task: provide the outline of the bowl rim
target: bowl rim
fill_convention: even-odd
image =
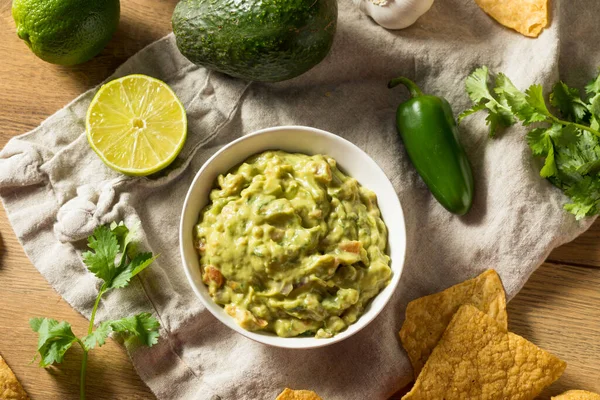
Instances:
[[[406,227],[403,209],[397,194],[391,182],[381,167],[362,149],[350,141],[342,137],[321,129],[298,125],[283,125],[258,130],[240,137],[225,145],[206,160],[196,173],[187,191],[181,213],[179,228],[179,244],[181,260],[181,264],[192,290],[206,308],[216,319],[236,332],[252,340],[269,346],[292,349],[309,349],[323,347],[337,343],[354,335],[366,327],[381,313],[397,290],[404,267],[406,255]],[[383,182],[395,196],[388,201],[394,201],[394,206],[399,212],[394,221],[400,231],[400,242],[395,245],[399,254],[393,258],[391,267],[393,274],[389,284],[370,300],[365,312],[352,324],[345,330],[330,338],[298,337],[287,338],[278,336],[271,333],[260,333],[249,331],[241,327],[230,316],[227,320],[216,309],[224,310],[212,298],[206,299],[197,286],[191,271],[192,266],[188,265],[184,243],[184,226],[193,191],[210,164],[234,147],[246,141],[252,140],[256,137],[279,131],[289,131],[291,130],[309,132],[315,135],[324,137],[328,140],[341,142],[364,156],[366,161],[370,163],[370,169],[376,170],[385,178]],[[377,297],[382,295],[383,291],[388,291],[387,296],[375,311],[367,316],[369,308]],[[388,239],[387,254],[391,252],[391,246],[388,227]],[[240,162],[247,158],[256,153],[248,153]],[[290,339],[306,341],[300,344],[296,341]],[[376,194],[379,200],[379,193],[373,190]],[[362,186],[369,187],[363,183],[359,182]],[[277,146],[273,146],[273,150],[277,150]],[[384,218],[384,224],[388,225]]]

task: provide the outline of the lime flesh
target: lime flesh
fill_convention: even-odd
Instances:
[[[177,156],[183,147],[187,134],[187,121],[185,109],[173,91],[162,81],[143,75],[130,75],[104,84],[93,99],[89,107],[86,119],[87,138],[92,148],[109,167],[126,175],[144,176],[160,171],[171,163]]]

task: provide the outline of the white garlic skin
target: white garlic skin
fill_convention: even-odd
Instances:
[[[417,19],[428,11],[435,0],[380,0],[380,4],[376,4],[379,0],[353,0],[360,10],[371,17],[377,23],[384,28],[394,30],[399,29],[403,29],[410,26],[415,23]]]

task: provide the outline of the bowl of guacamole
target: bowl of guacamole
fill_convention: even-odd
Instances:
[[[398,284],[404,262],[405,234],[402,209],[392,185],[383,172],[367,154],[341,137],[313,128],[292,126],[266,129],[243,137],[223,148],[207,161],[195,177],[185,201],[180,228],[180,243],[184,268],[193,289],[210,312],[229,327],[250,338],[269,345],[292,348],[313,348],[335,343],[357,332],[373,320],[386,304]]]

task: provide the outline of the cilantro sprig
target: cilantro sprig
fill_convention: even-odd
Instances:
[[[149,313],[142,313],[116,320],[102,321],[94,331],[94,320],[101,299],[104,294],[113,289],[126,287],[132,278],[148,267],[156,258],[150,253],[136,253],[134,235],[123,223],[114,223],[109,226],[99,226],[88,240],[90,250],[82,254],[83,261],[89,270],[98,278],[103,281],[92,310],[87,335],[80,338],[73,333],[71,325],[65,321],[59,322],[50,318],[32,318],[29,325],[39,336],[37,350],[40,356],[40,366],[45,367],[62,362],[67,351],[75,344],[79,344],[83,350],[80,378],[80,399],[85,399],[85,386],[88,352],[95,347],[103,345],[111,333],[119,333],[127,344],[152,346],[157,343],[159,336],[159,322]]]
[[[474,105],[458,116],[459,123],[468,116],[482,110],[489,112],[485,122],[489,127],[489,133],[492,137],[501,129],[510,127],[519,121],[525,126],[532,126],[526,138],[533,155],[545,159],[540,172],[541,177],[546,178],[563,191],[572,201],[564,207],[579,220],[587,216],[600,214],[600,75],[586,87],[587,99],[582,99],[578,89],[568,87],[562,80],[555,84],[549,96],[550,104],[560,113],[558,117],[550,111],[546,103],[541,85],[532,85],[524,93],[516,88],[507,76],[501,73],[491,77],[488,68],[484,66],[475,70],[466,80],[466,90]]]

